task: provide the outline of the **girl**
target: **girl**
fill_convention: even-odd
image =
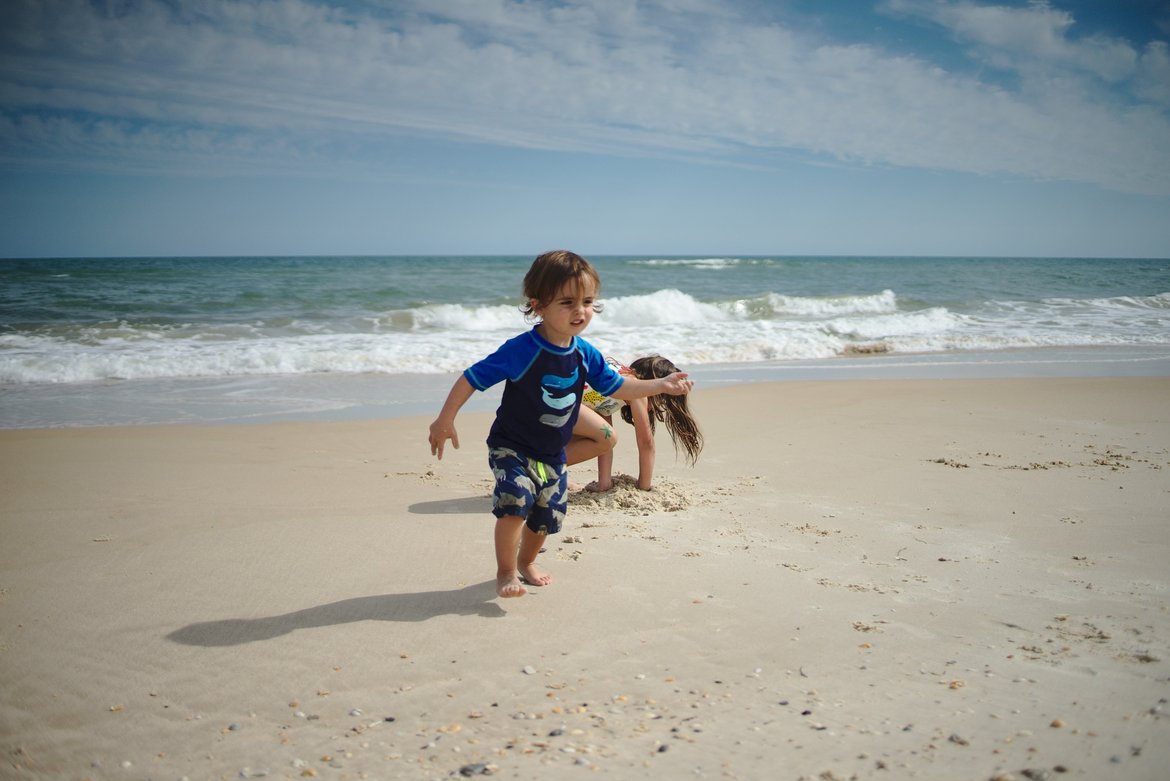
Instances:
[[[680,448],[685,452],[688,461],[693,467],[703,447],[703,436],[688,406],[686,396],[671,396],[657,395],[623,401],[603,395],[589,388],[582,399],[582,407],[573,431],[573,437],[589,440],[605,439],[616,440],[612,427],[612,415],[619,410],[623,419],[634,426],[639,458],[638,489],[651,491],[655,457],[654,424],[658,421],[665,423],[677,453]],[[658,354],[636,359],[627,368],[608,358],[621,375],[646,380],[663,378],[679,371],[671,361]],[[598,455],[598,480],[586,486],[586,490],[601,492],[612,489],[612,447]]]

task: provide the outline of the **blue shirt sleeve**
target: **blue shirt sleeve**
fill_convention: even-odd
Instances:
[[[522,376],[538,355],[539,346],[527,331],[505,342],[495,352],[466,369],[463,375],[476,390],[483,391],[507,379],[516,380]]]
[[[624,379],[604,358],[596,348],[585,340],[577,337],[577,347],[582,357],[587,380],[590,387],[604,396],[610,396],[623,385]]]

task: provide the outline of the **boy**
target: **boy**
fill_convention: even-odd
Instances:
[[[501,403],[488,437],[489,464],[496,479],[493,501],[498,596],[508,598],[526,595],[525,583],[536,587],[550,584],[553,578],[535,563],[547,535],[559,532],[565,511],[567,494],[566,456],[576,463],[613,449],[612,431],[606,425],[592,437],[572,437],[585,382],[604,395],[626,400],[664,393],[682,396],[694,386],[685,373],[678,372],[654,381],[621,376],[607,364],[598,350],[579,337],[600,307],[597,298],[600,287],[599,275],[589,262],[573,252],[558,250],[537,256],[524,279],[525,315],[540,319],[533,329],[506,341],[496,352],[468,368],[455,383],[429,433],[431,452],[441,460],[446,440],[459,447],[454,421],[458,412],[475,391],[506,381]]]

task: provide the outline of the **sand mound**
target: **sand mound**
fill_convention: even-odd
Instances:
[[[660,512],[678,512],[692,505],[691,490],[682,484],[666,479],[656,479],[652,491],[642,491],[637,488],[635,478],[624,474],[616,474],[613,479],[614,486],[608,491],[600,493],[583,490],[572,492],[569,498],[570,507],[576,510],[617,513],[632,515],[649,515]]]

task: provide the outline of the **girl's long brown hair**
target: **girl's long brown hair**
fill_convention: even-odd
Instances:
[[[655,429],[655,420],[664,422],[676,451],[683,450],[691,466],[696,463],[704,444],[703,435],[689,408],[686,395],[677,395],[658,394],[647,398],[651,432]],[[665,377],[679,370],[670,360],[658,355],[651,355],[634,360],[629,367],[639,379],[655,379]],[[628,423],[633,424],[631,409],[628,404],[621,408],[621,417]]]

